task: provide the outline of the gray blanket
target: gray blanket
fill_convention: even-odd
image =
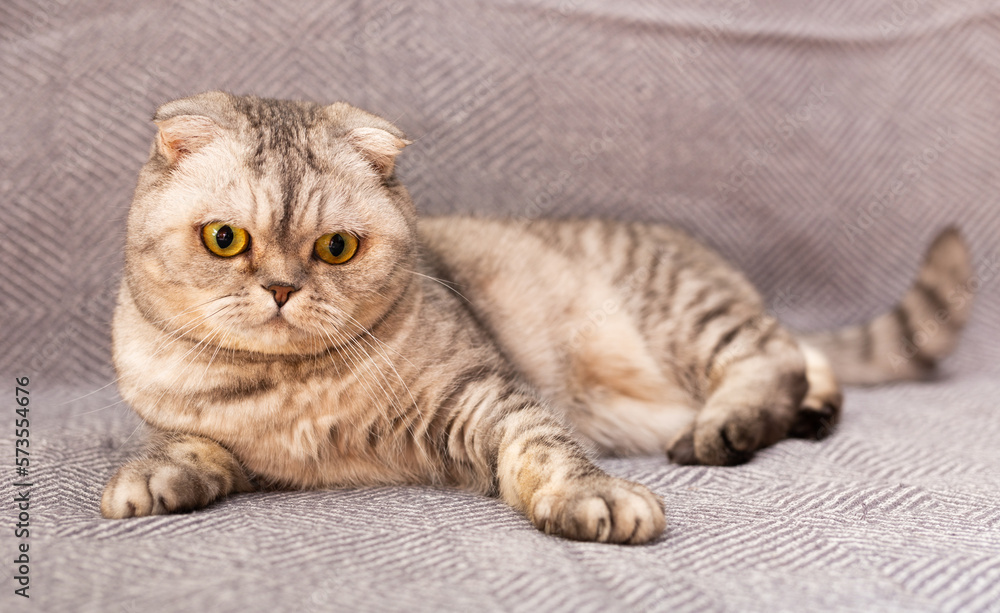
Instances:
[[[995,0],[799,2],[795,0],[495,0],[407,3],[394,0],[142,3],[125,0],[7,0],[0,4],[0,407],[0,500],[0,610],[135,612],[153,611],[508,610],[535,611],[1000,611],[1000,415],[996,406],[1000,327],[1000,201],[1000,8]],[[108,336],[130,192],[154,131],[148,117],[162,101],[212,88],[271,96],[350,101],[396,121],[416,142],[400,157],[399,170],[422,212],[528,217],[597,215],[677,224],[702,238],[745,269],[783,320],[801,330],[830,327],[869,318],[890,306],[910,282],[927,241],[943,226],[957,222],[974,246],[977,264],[976,311],[962,344],[934,382],[849,390],[842,427],[824,443],[784,442],[737,468],[677,467],[660,457],[603,461],[609,471],[647,483],[666,500],[669,532],[650,547],[620,547],[568,542],[543,535],[499,501],[437,488],[397,488],[243,495],[191,514],[120,521],[101,520],[97,503],[108,476],[137,446],[139,424],[114,391]],[[30,378],[30,471],[19,479],[14,466],[15,377]],[[30,488],[30,538],[17,539],[15,496]],[[30,602],[16,595],[20,543],[29,544]]]

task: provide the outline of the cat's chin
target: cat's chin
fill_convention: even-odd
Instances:
[[[255,325],[250,325],[241,335],[231,335],[226,339],[228,348],[241,351],[273,355],[294,355],[311,354],[326,350],[326,346],[319,343],[316,335],[309,332],[280,316],[275,316]]]
[[[253,337],[249,337],[232,342],[230,349],[260,354],[275,355],[309,355],[325,351],[327,347],[318,345],[314,339],[303,337],[297,338],[286,335],[261,333]]]

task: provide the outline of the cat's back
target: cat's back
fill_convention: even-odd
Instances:
[[[661,268],[679,267],[704,275],[721,275],[742,281],[742,276],[716,253],[684,232],[666,224],[615,221],[604,219],[499,219],[442,216],[422,218],[419,223],[419,235],[432,260],[447,275],[457,275],[466,283],[513,283],[511,290],[532,286],[550,293],[564,293],[582,283],[634,287],[644,279],[654,281]]]
[[[565,258],[568,263],[576,263],[590,274],[614,273],[636,263],[634,257],[638,252],[656,250],[662,252],[673,247],[698,249],[697,243],[684,233],[664,224],[643,224],[592,218],[550,219],[497,219],[459,216],[423,217],[419,222],[419,231],[422,242],[445,262],[456,261],[493,269],[528,260],[537,264],[547,258]]]

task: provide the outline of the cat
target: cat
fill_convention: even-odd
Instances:
[[[413,484],[449,485],[500,497],[545,532],[577,540],[633,544],[652,541],[666,529],[662,501],[645,486],[609,475],[592,462],[593,454],[665,454],[679,464],[732,465],[748,461],[754,452],[789,437],[822,439],[838,421],[842,403],[841,384],[924,378],[951,351],[972,307],[965,288],[972,275],[969,252],[957,229],[947,229],[932,243],[915,283],[895,309],[869,323],[833,333],[794,335],[776,322],[751,284],[714,252],[670,226],[591,220],[421,219],[394,171],[396,157],[408,143],[400,129],[384,119],[342,102],[326,105],[210,92],[166,103],[154,115],[158,132],[138,182],[127,223],[125,269],[112,324],[113,355],[120,393],[152,431],[145,453],[122,466],[105,487],[100,506],[103,517],[119,518],[193,510],[233,493],[264,489]],[[931,318],[940,324],[928,335],[917,324]]]

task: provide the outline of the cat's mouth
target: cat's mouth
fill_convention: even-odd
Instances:
[[[284,313],[276,313],[261,318],[255,322],[248,322],[241,335],[246,343],[245,349],[270,354],[279,354],[300,353],[316,343],[301,322],[296,322],[294,315],[290,317]]]
[[[283,312],[279,310],[273,315],[264,321],[261,325],[270,327],[285,328],[291,328],[295,327]]]
[[[270,314],[261,314],[259,319],[255,321],[248,321],[248,331],[251,335],[260,334],[269,335],[275,333],[285,333],[299,329],[299,326],[295,325],[285,312],[278,310]]]

